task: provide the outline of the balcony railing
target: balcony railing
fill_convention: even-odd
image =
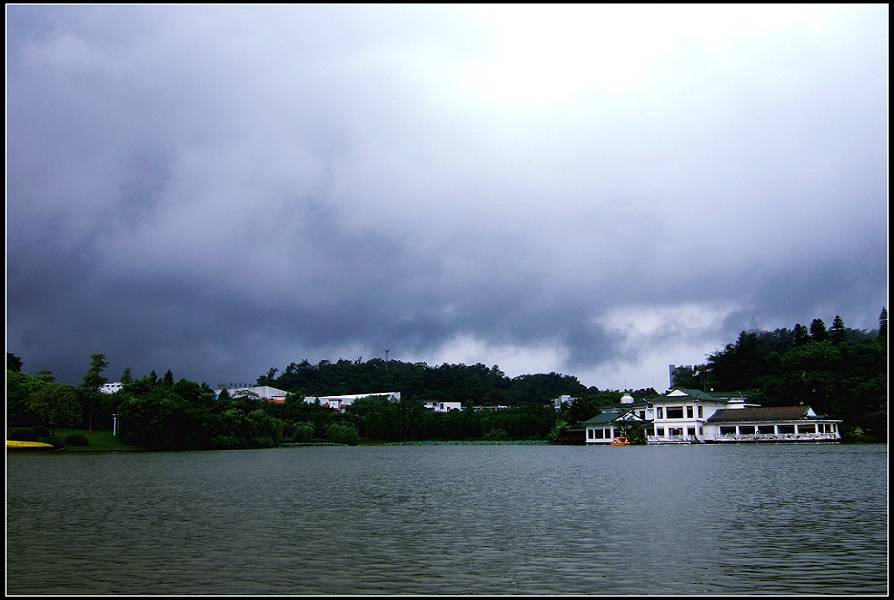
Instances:
[[[647,442],[653,444],[685,444],[698,443],[698,438],[693,435],[669,435],[659,436],[651,435],[647,437]]]
[[[780,434],[761,434],[722,434],[706,439],[710,441],[721,442],[769,442],[780,441],[784,442],[791,441],[797,442],[798,441],[806,442],[813,441],[840,441],[840,434],[836,433],[806,433],[796,434],[792,433]]]

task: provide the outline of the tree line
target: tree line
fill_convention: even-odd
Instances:
[[[810,406],[819,414],[843,420],[843,434],[850,439],[887,441],[887,407],[888,399],[887,376],[888,355],[887,312],[883,307],[879,317],[879,326],[875,332],[847,328],[840,316],[835,316],[829,329],[821,319],[815,319],[808,325],[796,324],[792,330],[783,328],[772,331],[742,331],[735,342],[708,356],[704,364],[676,370],[674,380],[677,386],[709,391],[742,391],[747,393],[750,401],[766,406],[801,404]]]
[[[135,380],[127,367],[121,377],[122,389],[110,395],[99,391],[108,379],[102,374],[108,363],[104,354],[94,354],[80,386],[59,385],[48,370],[29,375],[22,372],[22,359],[7,352],[7,421],[9,428],[42,425],[51,428],[80,425],[92,432],[95,425],[108,428],[116,414],[121,441],[154,450],[249,448],[273,446],[285,442],[329,441],[333,442],[439,440],[559,440],[564,430],[596,415],[600,407],[617,403],[622,392],[583,386],[576,377],[556,373],[523,375],[509,379],[497,366],[443,364],[439,366],[382,359],[322,361],[315,365],[305,360],[290,364],[281,372],[274,367],[257,379],[257,385],[268,385],[288,392],[284,404],[264,402],[250,392],[216,394],[207,384],[175,379],[170,369],[160,378],[154,372]],[[679,368],[674,372],[674,387],[745,392],[751,401],[767,406],[802,403],[829,417],[844,419],[842,430],[847,439],[874,441],[887,440],[887,311],[882,309],[878,331],[851,330],[836,316],[828,330],[820,319],[786,330],[741,332],[735,342],[708,356],[705,364]],[[401,391],[399,403],[379,395],[357,400],[342,413],[319,404],[303,402],[306,396],[340,395]],[[426,401],[461,403],[465,410],[437,413],[424,407]],[[639,400],[660,395],[655,389],[626,390]],[[550,401],[565,394],[577,399],[555,411]]]

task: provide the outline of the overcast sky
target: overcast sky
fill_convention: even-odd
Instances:
[[[698,364],[751,327],[767,330],[841,317],[849,328],[874,330],[888,299],[888,5],[706,5],[59,6],[6,5],[7,350],[22,358],[26,373],[48,369],[63,383],[80,383],[95,352],[107,355],[106,377],[115,382],[127,366],[137,378],[154,371],[200,382],[248,382],[292,362],[387,357],[407,362],[497,365],[509,376],[555,371],[602,389],[668,388],[668,364]]]

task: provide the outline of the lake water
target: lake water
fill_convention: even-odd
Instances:
[[[886,594],[888,590],[888,446],[832,444],[639,447],[493,445],[276,448],[265,450],[198,452],[7,453],[7,594],[85,595],[502,594],[676,595],[681,594]]]

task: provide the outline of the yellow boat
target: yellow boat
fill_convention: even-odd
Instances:
[[[609,445],[616,446],[623,446],[630,445],[629,440],[624,436],[618,436],[613,438]]]

